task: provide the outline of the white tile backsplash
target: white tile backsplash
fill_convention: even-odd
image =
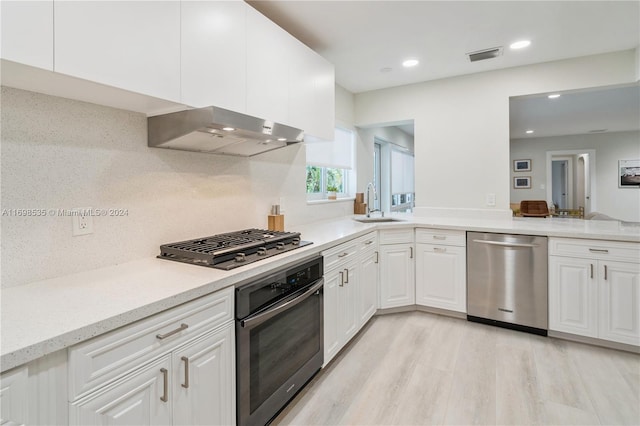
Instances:
[[[307,206],[305,194],[305,152],[302,143],[248,159],[151,148],[147,148],[146,117],[142,114],[9,88],[1,87],[1,207],[4,213],[1,219],[1,278],[3,288],[156,255],[162,243],[210,235],[250,227],[265,227],[269,208],[283,197],[287,200],[285,228],[294,231],[296,225],[352,213],[351,203]],[[72,218],[48,214],[41,217],[14,216],[5,209],[71,209],[80,207],[126,209],[127,216],[94,216],[94,234],[72,237]]]

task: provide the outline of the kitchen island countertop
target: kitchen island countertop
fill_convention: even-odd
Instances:
[[[316,255],[331,247],[377,229],[408,227],[424,227],[489,232],[517,233],[561,237],[640,242],[640,225],[614,221],[587,221],[575,219],[546,219],[516,218],[509,220],[415,217],[409,214],[393,215],[400,221],[364,224],[354,221],[352,217],[337,218],[296,227],[304,239],[314,244],[230,271],[225,271],[153,258],[148,258],[14,287],[3,288],[0,293],[1,313],[0,368],[4,371],[173,307],[226,287],[242,284],[275,268]]]

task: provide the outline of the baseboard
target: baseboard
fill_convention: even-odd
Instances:
[[[437,308],[418,305],[412,305],[382,309],[378,309],[374,315],[381,315],[392,314],[417,311],[452,317],[462,319],[466,319],[466,313]]]

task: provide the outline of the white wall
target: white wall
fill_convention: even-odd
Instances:
[[[309,206],[306,202],[305,185],[305,151],[303,143],[248,159],[151,148],[147,147],[146,117],[142,114],[3,87],[1,94],[1,209],[69,209],[83,207],[128,209],[128,216],[94,218],[94,234],[72,238],[71,218],[50,216],[42,217],[1,216],[2,256],[1,285],[6,287],[156,255],[160,244],[252,227],[266,228],[270,205],[284,199],[285,229],[295,231],[296,225],[353,213],[352,203],[335,203]]]
[[[618,160],[640,159],[640,132],[635,131],[550,137],[546,138],[518,139],[511,140],[511,161],[518,159],[532,159],[532,172],[512,173],[511,175],[527,175],[532,177],[532,189],[511,189],[511,203],[518,203],[524,199],[536,199],[547,200],[547,190],[539,188],[541,184],[546,184],[546,151],[595,150],[595,168],[596,184],[593,211],[597,211],[622,220],[640,222],[640,190],[636,188],[618,188]]]
[[[342,87],[336,84],[335,87],[335,114],[337,123],[341,125],[352,127],[355,120],[355,99],[354,94]]]
[[[509,97],[537,93],[611,85],[635,81],[635,51],[619,52],[469,75],[356,94],[356,126],[364,126],[413,119],[415,127],[416,193],[417,214],[498,217],[510,217],[509,203],[510,193],[509,134]],[[485,206],[486,193],[496,194],[496,207]]]

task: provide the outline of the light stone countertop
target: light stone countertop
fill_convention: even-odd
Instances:
[[[398,214],[393,216],[403,220],[397,222],[370,224],[362,224],[349,217],[318,222],[296,228],[296,232],[301,232],[303,240],[312,241],[314,244],[230,271],[225,271],[153,258],[144,259],[15,287],[4,288],[0,293],[1,314],[0,371],[5,371],[59,350],[226,287],[242,284],[275,268],[316,255],[331,247],[377,229],[425,227],[490,232],[513,233],[621,241],[640,242],[640,226],[610,221],[588,221],[573,219],[560,219],[516,218],[512,220],[490,220],[451,218],[432,218]]]

